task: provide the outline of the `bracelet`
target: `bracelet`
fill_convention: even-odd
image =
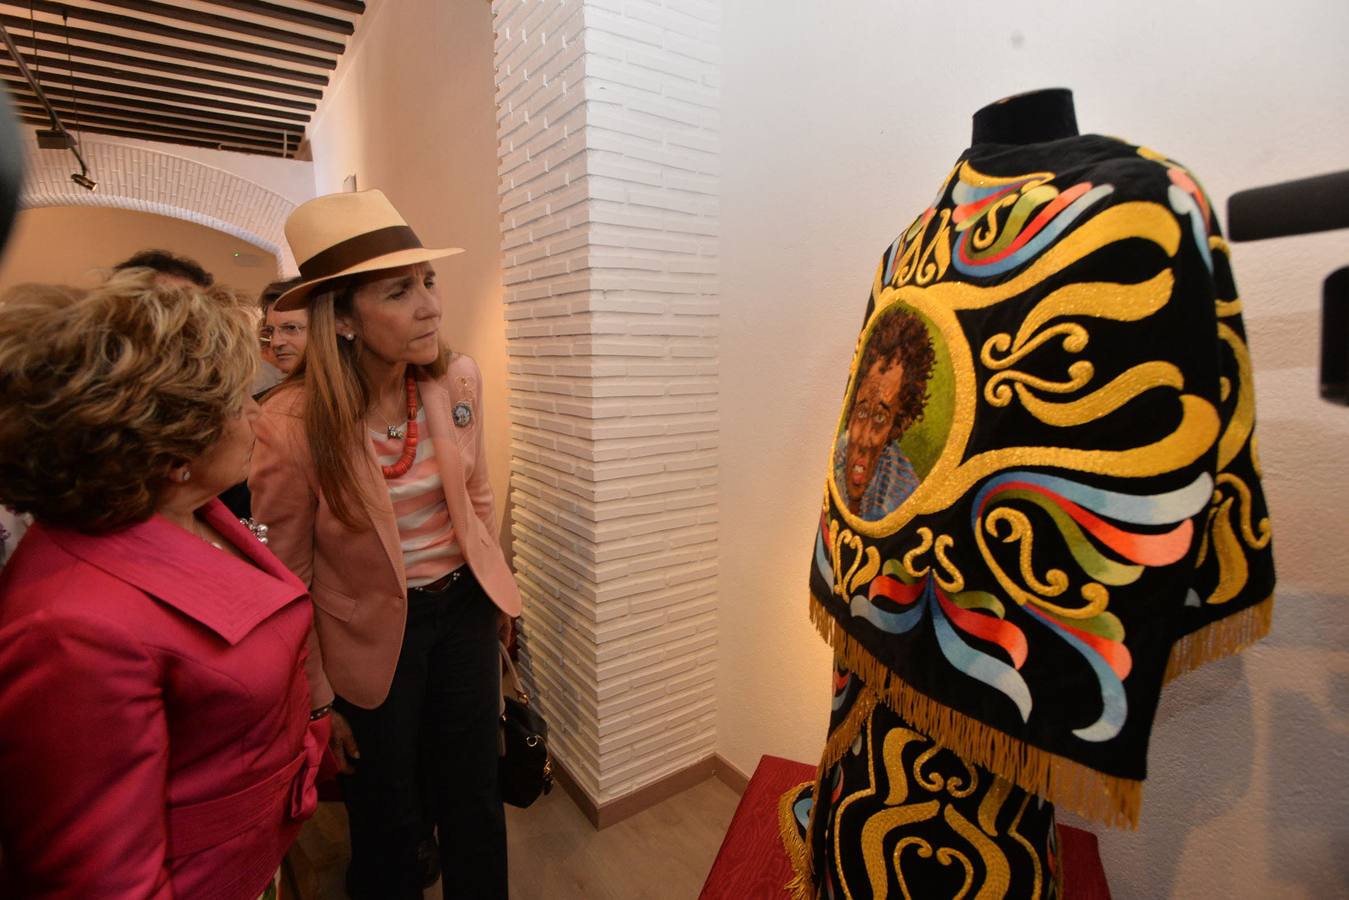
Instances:
[[[328,703],[316,709],[312,710],[309,716],[309,721],[314,721],[330,714],[333,708],[333,703]]]

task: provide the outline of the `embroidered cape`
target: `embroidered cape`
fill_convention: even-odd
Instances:
[[[931,204],[881,256],[856,349],[835,440],[810,573],[812,618],[838,655],[888,706],[938,743],[1032,793],[1111,824],[1137,824],[1149,735],[1162,686],[1171,677],[1247,646],[1269,631],[1274,576],[1268,519],[1256,455],[1251,367],[1228,252],[1208,198],[1186,168],[1145,148],[1093,134],[1029,146],[978,145],[965,152]],[[856,738],[840,734],[829,738],[835,757]],[[917,484],[895,489],[906,468]]]

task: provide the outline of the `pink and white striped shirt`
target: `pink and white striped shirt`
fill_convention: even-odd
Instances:
[[[419,405],[416,419],[418,442],[412,466],[403,476],[386,480],[398,527],[408,587],[419,587],[433,582],[464,563],[445,497],[434,445],[426,423],[424,408]],[[404,450],[404,439],[390,439],[387,434],[370,430],[376,456],[381,465],[394,465]]]

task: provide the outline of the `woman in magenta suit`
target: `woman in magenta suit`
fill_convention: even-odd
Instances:
[[[34,287],[0,301],[0,501],[36,519],[0,578],[0,896],[20,898],[193,898],[197,900],[255,900],[271,887],[283,856],[317,801],[313,783],[329,723],[312,715],[304,667],[311,615],[306,589],[214,496],[243,477],[250,458],[257,407],[249,396],[256,337],[246,308],[225,294],[156,285],[149,271],[130,269],[85,296]]]

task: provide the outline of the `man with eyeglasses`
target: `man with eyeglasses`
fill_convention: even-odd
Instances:
[[[259,333],[263,356],[285,375],[290,375],[298,365],[303,355],[307,337],[308,313],[306,309],[283,311],[276,310],[273,305],[277,296],[290,286],[291,281],[270,284],[263,294],[264,323]]]
[[[297,367],[304,351],[307,328],[307,311],[279,312],[272,309],[276,299],[300,279],[292,279],[269,283],[258,296],[263,321],[258,333],[261,358],[275,371],[262,367],[254,384],[254,400],[260,400],[278,381],[277,372],[286,377]],[[243,519],[251,518],[251,494],[245,481],[225,490],[218,498],[236,515]]]

